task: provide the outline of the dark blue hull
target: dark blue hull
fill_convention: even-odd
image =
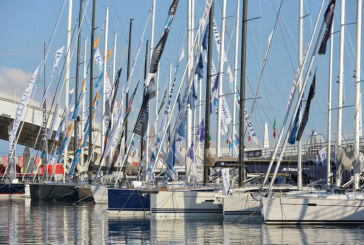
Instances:
[[[25,184],[14,184],[4,183],[0,183],[0,195],[24,195],[25,193]]]
[[[146,212],[150,212],[150,194],[136,189],[108,188],[108,211],[119,211]]]

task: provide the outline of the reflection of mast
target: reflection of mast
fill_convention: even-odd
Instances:
[[[204,153],[204,162],[206,163],[210,153],[209,150],[209,138],[210,134],[209,130],[210,126],[210,103],[209,103],[211,95],[211,84],[210,82],[211,78],[212,48],[213,50],[212,43],[213,29],[214,7],[214,1],[212,1],[212,2],[209,15],[208,36],[208,48],[207,69],[206,83],[205,112],[205,132]],[[205,163],[204,167],[204,171],[203,184],[206,185],[208,184],[208,168]]]
[[[241,56],[241,65],[240,88],[240,103],[239,126],[239,179],[238,177],[239,182],[239,186],[241,186],[243,182],[246,178],[245,164],[244,159],[244,140],[245,136],[244,127],[245,119],[244,121],[245,101],[245,89],[246,57],[246,53],[247,19],[247,0],[243,0],[243,14],[242,25]]]

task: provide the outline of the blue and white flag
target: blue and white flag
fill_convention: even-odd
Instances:
[[[198,129],[197,133],[199,136],[199,141],[202,142],[204,141],[205,137],[205,130],[204,121],[203,118]]]
[[[304,96],[303,96],[301,100],[299,108],[295,118],[294,124],[292,130],[291,130],[288,142],[291,144],[295,144],[298,128],[298,124],[300,113],[302,107],[302,103]]]
[[[64,46],[62,47],[56,51],[56,53],[55,57],[54,64],[51,76],[50,81],[44,94],[40,105],[39,110],[43,105],[43,104],[45,101],[48,91],[53,80],[57,69],[59,65],[59,63],[61,59],[63,54]]]
[[[327,162],[326,149],[324,148],[320,150],[319,153],[320,159],[323,166],[326,166]]]
[[[223,193],[224,195],[228,195],[230,187],[229,172],[229,168],[223,168],[222,170],[221,168],[221,173],[223,181]]]
[[[9,136],[9,155],[11,155],[12,156],[15,145],[16,144],[15,139],[19,126],[25,115],[25,110],[29,102],[30,98],[35,82],[38,72],[39,66],[38,66],[33,74],[26,87],[22,95],[21,99],[19,103],[16,111],[14,120],[12,125],[13,125],[12,129]]]

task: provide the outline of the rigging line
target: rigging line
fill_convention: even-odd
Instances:
[[[264,70],[265,65],[268,58],[269,52],[274,35],[276,26],[278,21],[281,10],[282,4],[283,4],[283,0],[281,0],[281,2],[279,8],[274,25],[273,29],[270,36],[269,37],[268,42],[268,46],[266,50],[266,53],[264,58],[263,63],[259,77],[258,83],[254,96],[254,100],[253,100],[250,112],[250,118],[252,118],[252,115],[254,111],[254,108],[258,94],[260,85],[262,78]]]
[[[281,29],[283,33],[284,29],[286,29],[286,31],[284,31],[290,35],[288,35],[289,37],[290,42],[291,40],[291,44],[296,54],[298,49],[297,46],[297,42],[295,42],[292,34],[291,30],[288,25],[286,19],[284,15],[282,15],[283,23],[283,28]],[[277,12],[276,9],[276,8],[272,2],[273,7],[275,12]],[[279,20],[279,25],[281,24],[281,20]]]
[[[123,34],[125,39],[128,39],[128,35],[126,33],[120,17],[119,14],[120,10],[119,12],[116,2],[115,4],[115,0],[113,0],[113,3],[115,7],[116,16],[118,20],[121,27],[122,33]],[[112,9],[114,9],[113,7]]]

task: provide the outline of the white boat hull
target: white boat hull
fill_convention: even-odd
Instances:
[[[96,204],[107,204],[108,202],[108,188],[106,186],[102,185],[92,185],[91,188],[92,194],[94,198]]]
[[[151,194],[151,216],[155,218],[194,218],[198,217],[215,218],[221,218],[223,213],[222,206],[222,201],[221,194],[214,192],[185,191],[184,191],[158,191],[160,192]]]
[[[223,196],[223,209],[224,219],[244,217],[244,216],[253,215],[261,215],[261,205],[260,201],[256,200],[252,197],[251,193],[247,192],[245,193],[234,194],[227,196]]]
[[[262,212],[265,222],[269,224],[285,224],[293,223],[304,224],[321,223],[344,224],[364,223],[364,197],[363,193],[352,193],[341,195],[332,193],[330,194],[324,194],[319,194],[278,195],[272,196],[262,199]]]

